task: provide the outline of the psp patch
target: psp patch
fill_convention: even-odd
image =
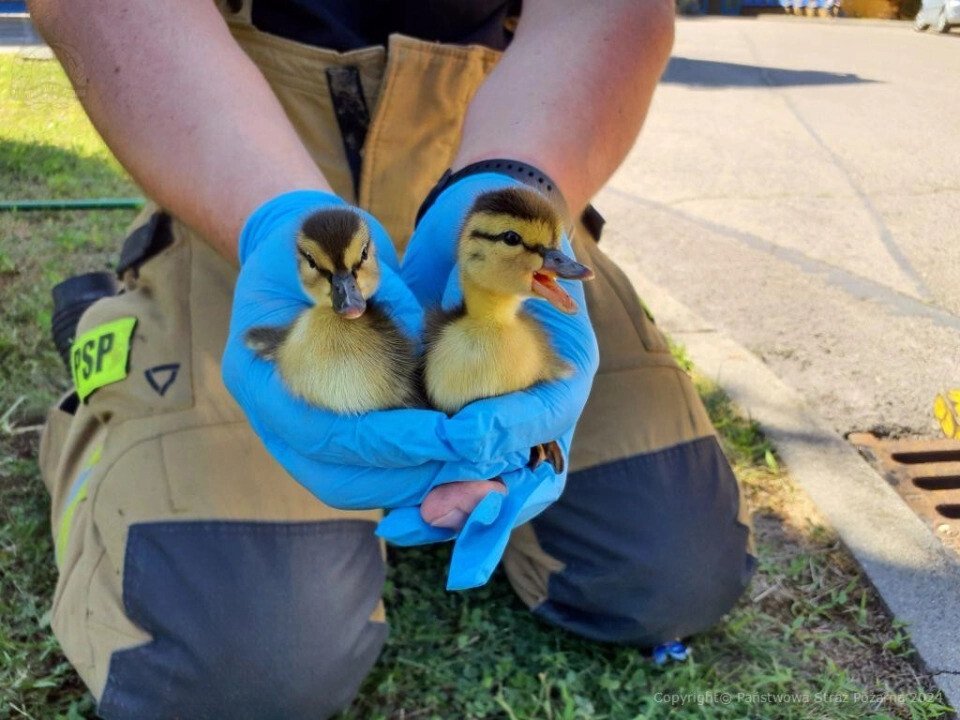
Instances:
[[[100,325],[84,333],[75,340],[71,347],[71,366],[75,389],[81,401],[85,401],[94,391],[104,386],[124,379],[127,375],[130,343],[137,319],[133,317],[117,319]]]

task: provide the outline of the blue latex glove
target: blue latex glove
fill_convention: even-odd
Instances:
[[[579,305],[576,315],[565,315],[540,300],[528,300],[524,308],[544,325],[558,353],[575,369],[572,378],[538,385],[523,391],[471,403],[451,418],[447,426],[447,438],[461,446],[475,443],[472,459],[488,461],[507,454],[528,453],[533,446],[556,439],[567,458],[575,426],[587,400],[599,360],[596,339],[587,314],[582,282],[559,281]],[[523,466],[500,476],[507,488],[507,495],[491,493],[477,506],[456,538],[447,587],[461,590],[486,583],[501,558],[513,528],[535,517],[562,494],[567,472],[558,475],[547,462],[532,471]],[[425,307],[458,304],[460,296],[455,259],[459,229],[477,194],[523,183],[493,172],[466,177],[445,190],[424,215],[409,244],[400,274]],[[431,527],[421,520],[418,506],[394,509],[379,525],[378,534],[396,544],[418,544],[450,539],[455,533]],[[564,239],[564,252],[573,255],[568,239]]]
[[[458,443],[450,438],[466,434],[440,412],[414,409],[388,410],[349,417],[311,406],[289,393],[273,363],[261,359],[248,349],[243,338],[249,327],[288,324],[310,304],[296,272],[295,237],[304,217],[319,209],[346,205],[336,196],[316,191],[295,191],[272,199],[255,211],[244,226],[239,243],[240,272],[235,290],[229,336],[222,363],[223,380],[248,417],[249,421],[269,451],[293,477],[324,502],[338,508],[361,509],[416,505],[435,484],[457,480],[491,477],[523,466],[526,452],[500,452],[481,457],[474,442]],[[381,267],[381,284],[374,296],[408,336],[419,339],[422,332],[422,311],[419,303],[396,274],[397,258],[384,228],[365,212]]]

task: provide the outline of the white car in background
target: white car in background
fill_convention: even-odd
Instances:
[[[947,33],[952,26],[960,25],[960,0],[922,0],[922,5],[915,18],[914,27],[917,31],[923,31],[932,26],[940,33]]]

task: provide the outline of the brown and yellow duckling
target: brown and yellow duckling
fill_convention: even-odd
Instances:
[[[454,311],[435,315],[429,322],[424,370],[425,392],[431,405],[451,415],[472,401],[522,390],[540,382],[568,377],[572,369],[556,354],[542,325],[521,308],[525,298],[541,297],[563,312],[576,313],[577,305],[555,280],[559,278],[586,280],[593,277],[592,270],[564,254],[560,248],[563,230],[561,221],[553,206],[534,189],[512,188],[480,194],[468,214],[457,242],[463,305]],[[451,483],[434,488],[421,505],[421,517],[431,525],[459,529],[478,502],[490,491],[504,491],[500,480]],[[563,457],[555,442],[531,450],[531,467],[549,459],[558,473],[563,470]]]
[[[299,278],[305,291],[315,304],[305,310],[287,327],[252,327],[244,337],[248,346],[261,357],[275,361],[282,378],[291,391],[311,404],[344,414],[410,406],[418,401],[418,364],[413,343],[400,331],[386,312],[370,299],[379,285],[380,272],[368,224],[354,210],[337,208],[318,211],[305,220],[296,240]]]

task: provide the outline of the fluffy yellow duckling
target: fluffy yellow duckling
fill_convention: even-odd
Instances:
[[[425,390],[431,405],[451,415],[472,401],[522,390],[535,384],[569,376],[570,367],[556,354],[543,327],[521,308],[525,298],[541,297],[563,312],[574,313],[578,306],[556,281],[556,277],[583,280],[593,278],[592,270],[561,252],[562,223],[553,206],[534,189],[512,188],[480,194],[468,214],[457,243],[463,303],[457,310],[432,317],[428,330],[424,374]],[[459,529],[478,502],[490,491],[504,491],[501,481],[454,482],[433,489],[421,505],[421,517],[431,525]],[[563,468],[563,456],[555,442],[531,450],[531,466],[548,459],[559,473]]]
[[[356,211],[338,208],[318,211],[305,219],[297,238],[298,272],[304,291],[315,302],[286,327],[259,327],[250,329],[245,337],[248,346],[261,357],[275,361],[281,376],[292,393],[314,405],[345,414],[356,414],[373,410],[411,406],[418,401],[417,380],[418,363],[413,345],[396,326],[388,314],[369,299],[379,285],[380,273],[368,225]]]

